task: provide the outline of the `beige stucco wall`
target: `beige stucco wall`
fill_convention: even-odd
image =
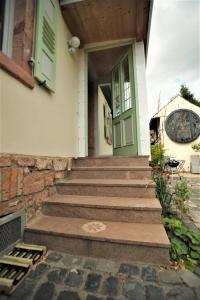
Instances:
[[[200,116],[200,107],[198,107],[192,104],[183,98],[179,96],[178,96],[172,101],[157,114],[156,113],[156,117],[161,117],[160,130],[161,138],[161,142],[163,143],[166,150],[166,155],[168,155],[174,157],[179,160],[184,160],[186,161],[184,167],[185,171],[190,171],[190,156],[193,155],[198,154],[190,147],[195,143],[199,143],[200,141],[200,136],[193,142],[192,143],[182,144],[173,142],[167,135],[166,133],[164,124],[167,117],[171,112],[177,109],[183,109],[183,108],[192,110]]]
[[[113,149],[112,145],[109,145],[106,140],[104,136],[104,105],[106,102],[106,100],[99,86],[98,91],[98,155],[112,155],[113,153]]]
[[[59,156],[78,156],[78,108],[81,97],[79,93],[80,75],[80,63],[84,58],[83,54],[78,53],[74,55],[69,55],[67,47],[67,41],[71,36],[60,13],[59,12],[58,24],[58,28],[56,78],[56,89],[55,93],[50,93],[44,88],[37,84],[33,90],[30,89],[9,75],[4,71],[0,69],[0,98],[2,110],[1,118],[2,134],[2,148],[0,151],[6,153],[14,153],[38,155]]]

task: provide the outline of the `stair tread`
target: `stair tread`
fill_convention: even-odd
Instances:
[[[45,200],[45,203],[50,203],[55,205],[64,204],[68,204],[74,206],[94,207],[99,208],[120,209],[151,210],[151,211],[156,210],[161,211],[161,206],[157,198],[129,198],[117,197],[95,196],[88,196],[70,195],[66,195],[56,194]]]
[[[101,186],[129,186],[148,187],[155,187],[155,183],[152,180],[148,179],[140,179],[142,180],[136,179],[86,179],[83,178],[79,179],[59,179],[55,182],[57,182],[57,184],[78,185],[89,185],[96,186],[94,185]]]
[[[83,229],[82,226],[94,221],[98,222],[98,220],[90,220],[78,218],[57,217],[53,216],[48,216],[40,215],[32,220],[27,226],[25,231],[31,231],[49,234],[74,237],[84,239],[104,241],[113,242],[113,243],[130,244],[142,245],[158,247],[169,248],[170,244],[166,233],[164,228],[162,224],[153,224],[131,223],[116,222],[104,221],[99,223],[106,227],[104,230],[97,232],[89,232]]]
[[[152,168],[148,166],[81,166],[83,167],[79,166],[72,166],[72,170],[112,170],[110,171],[115,170],[121,170],[119,171],[123,170],[128,171],[134,170],[132,171],[141,170],[152,170]]]

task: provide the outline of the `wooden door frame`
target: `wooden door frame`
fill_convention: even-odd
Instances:
[[[84,84],[84,99],[86,115],[84,124],[86,137],[85,142],[85,152],[88,157],[88,57],[89,53],[108,49],[121,47],[126,46],[131,46],[132,48],[132,53],[133,69],[135,81],[134,84],[134,89],[136,110],[136,121],[137,127],[136,125],[137,139],[137,153],[139,153],[139,144],[138,140],[140,127],[139,129],[139,110],[137,92],[136,86],[137,82],[136,71],[135,65],[136,67],[135,47],[136,39],[121,39],[123,40],[110,41],[97,43],[87,44],[84,47],[84,57],[85,55],[84,62],[84,79],[85,77]]]

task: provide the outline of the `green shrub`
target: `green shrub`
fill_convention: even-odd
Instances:
[[[169,238],[171,243],[171,247],[170,254],[171,260],[178,263],[182,260],[184,261],[185,265],[185,267],[193,271],[200,261],[200,232],[195,232],[190,229],[185,225],[184,225],[182,221],[176,218],[172,217],[167,217],[163,218],[163,223],[166,229]]]
[[[157,169],[162,171],[164,168],[164,156],[165,150],[163,145],[161,144],[156,144],[151,146],[151,166],[157,168]]]
[[[173,195],[170,189],[170,186],[169,177],[164,175],[163,174],[158,172],[159,173],[154,173],[153,178],[156,184],[156,196],[159,200],[162,207],[163,213],[164,217],[165,216],[171,213],[172,203],[173,199]]]
[[[182,177],[180,177],[180,180],[176,182],[174,190],[174,198],[177,208],[182,212],[187,212],[188,210],[188,202],[190,198],[191,194],[191,191],[188,180]]]

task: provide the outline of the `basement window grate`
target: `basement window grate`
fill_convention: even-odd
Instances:
[[[0,253],[7,251],[9,251],[9,248],[14,246],[15,242],[16,243],[22,238],[23,234],[25,219],[25,213],[23,209],[13,213],[0,218]]]
[[[5,223],[0,226],[0,235],[1,239],[0,246],[0,252],[4,250],[21,238],[21,217],[18,217],[14,219],[6,223]]]

